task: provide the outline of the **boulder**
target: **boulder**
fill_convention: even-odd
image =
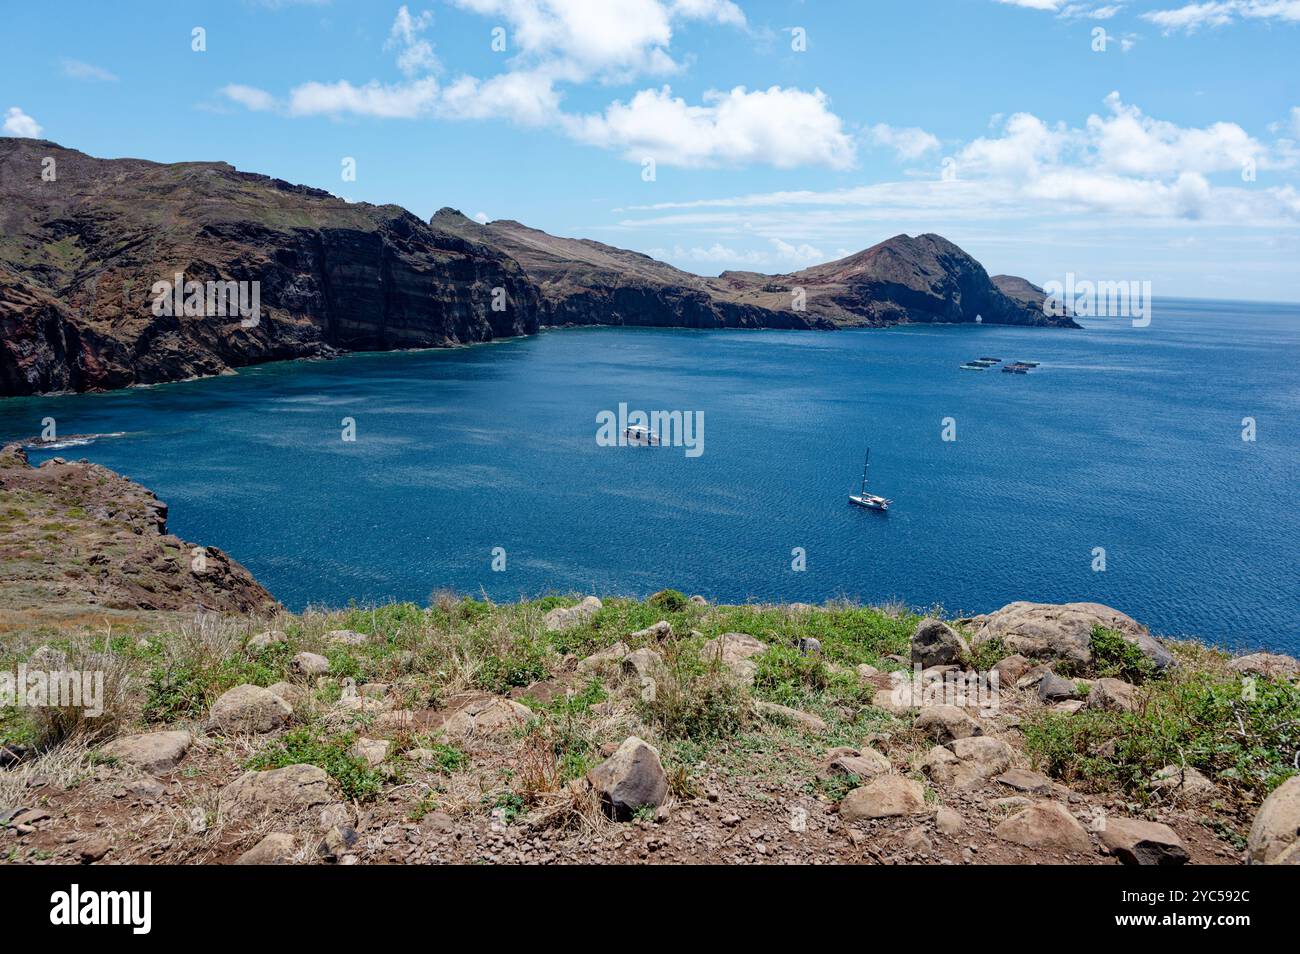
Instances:
[[[329,828],[321,841],[317,846],[316,855],[323,860],[331,862],[339,861],[358,840],[358,834],[352,826],[347,824],[339,824]]]
[[[247,772],[227,785],[221,792],[219,798],[219,811],[228,818],[240,818],[271,810],[308,808],[334,801],[332,780],[324,770],[316,766],[304,764],[296,764],[273,770]]]
[[[1061,660],[1082,669],[1092,665],[1091,639],[1093,628],[1098,626],[1119,632],[1130,642],[1136,645],[1159,671],[1173,664],[1173,656],[1152,637],[1146,628],[1128,616],[1112,608],[1094,603],[1042,604],[1016,601],[986,616],[973,618],[972,623],[978,627],[972,642],[977,646],[994,639],[999,639],[1008,651],[1036,660]]]
[[[1040,701],[1047,703],[1081,699],[1083,694],[1075,680],[1064,678],[1052,672],[1045,672],[1038,684],[1038,694]]]
[[[1155,773],[1150,784],[1151,790],[1171,796],[1174,800],[1195,803],[1214,798],[1218,793],[1217,787],[1209,778],[1195,768],[1169,765],[1162,768]]]
[[[663,664],[663,660],[660,654],[649,648],[642,648],[628,654],[622,659],[621,666],[625,674],[641,678],[651,677]]]
[[[1033,663],[1023,655],[1013,654],[1002,659],[994,666],[992,671],[998,675],[999,687],[1008,687],[1013,686],[1033,668]]]
[[[998,838],[1030,848],[1047,849],[1068,852],[1090,852],[1093,848],[1086,830],[1069,811],[1056,802],[1037,802],[1026,807],[997,826],[994,832]]]
[[[348,750],[348,754],[364,762],[372,768],[382,764],[387,758],[391,745],[391,741],[370,739],[362,737],[355,740]]]
[[[948,836],[954,836],[962,832],[965,827],[965,822],[957,812],[947,807],[941,807],[936,811],[935,820],[936,831]]]
[[[448,736],[465,736],[473,734],[491,735],[524,725],[533,714],[529,708],[512,700],[500,697],[473,700],[464,705],[449,716],[441,727]]]
[[[904,672],[895,672],[874,677],[871,681],[878,686],[872,698],[872,705],[898,718],[906,718],[923,706],[924,694]],[[883,687],[879,686],[880,676],[884,676],[887,685]]]
[[[899,775],[885,775],[849,792],[840,803],[839,812],[841,819],[849,823],[866,820],[920,814],[925,812],[924,789],[919,782]]]
[[[139,799],[143,801],[155,801],[161,798],[166,792],[166,786],[155,778],[137,778],[126,782],[123,788],[125,794]]]
[[[935,742],[942,744],[958,739],[981,735],[983,730],[980,725],[960,708],[950,705],[935,705],[923,708],[913,723],[914,727]]]
[[[151,774],[159,774],[175,768],[185,756],[192,743],[192,736],[187,731],[160,731],[150,733],[131,735],[118,738],[101,747],[100,754],[117,760]]]
[[[755,700],[752,704],[754,712],[763,717],[795,725],[807,731],[820,734],[827,731],[827,725],[819,716],[788,707],[768,702]]]
[[[815,637],[801,637],[796,640],[795,646],[802,655],[819,655],[822,651],[822,646],[820,640]]]
[[[571,607],[557,607],[549,611],[543,619],[544,628],[548,631],[563,631],[585,624],[590,621],[603,606],[602,602],[595,596],[587,596],[578,605]]]
[[[240,733],[267,733],[282,727],[290,721],[294,710],[285,700],[266,689],[248,684],[244,684],[230,689],[217,699],[211,709],[208,724],[213,730],[229,734]]]
[[[1173,866],[1187,863],[1189,858],[1188,852],[1176,833],[1166,825],[1137,819],[1107,817],[1098,835],[1105,849],[1128,865]]]
[[[306,692],[302,687],[286,682],[278,682],[266,687],[268,691],[284,700],[291,708],[295,708],[302,704],[306,697]]]
[[[1012,751],[1006,743],[998,739],[985,736],[973,736],[954,740],[946,746],[961,762],[977,771],[981,778],[990,778],[1006,771],[1010,766]]]
[[[1228,663],[1228,668],[1241,675],[1261,676],[1277,680],[1288,680],[1300,675],[1300,662],[1288,655],[1260,652],[1235,658]]]
[[[268,834],[252,848],[240,855],[235,861],[235,865],[285,865],[294,863],[296,849],[294,837],[289,833],[273,832]]]
[[[314,677],[327,674],[330,670],[330,664],[327,658],[318,654],[307,652],[300,652],[293,657],[290,663],[290,668],[293,673],[305,677]]]
[[[969,655],[970,649],[965,639],[956,631],[938,619],[926,618],[919,623],[911,641],[911,662],[926,668],[937,665],[959,664]]]
[[[370,638],[364,634],[355,631],[343,629],[344,630],[332,630],[325,633],[324,638],[326,642],[336,645],[357,646],[365,644]]]
[[[663,619],[649,627],[635,632],[631,634],[630,638],[638,640],[647,640],[662,641],[671,638],[672,634],[671,624]]]
[[[824,770],[827,775],[839,774],[856,776],[865,779],[870,779],[890,772],[891,766],[887,758],[873,749],[867,748],[859,752],[851,749],[844,752],[838,752],[829,756]]]
[[[1049,673],[1053,672],[1053,663],[1040,663],[1029,668],[1015,681],[1015,688],[1022,690],[1037,689],[1043,678]]]
[[[1275,863],[1300,840],[1300,776],[1292,776],[1269,795],[1257,811],[1247,842],[1247,856],[1249,863]]]
[[[1135,711],[1138,706],[1137,687],[1122,680],[1111,678],[1101,678],[1095,682],[1087,698],[1086,707],[1092,709],[1119,711]]]
[[[611,756],[588,772],[587,779],[598,796],[606,814],[617,820],[627,820],[644,808],[658,808],[666,800],[669,790],[667,779],[657,749],[634,735],[625,740]]]
[[[1038,795],[1044,795],[1050,792],[1052,787],[1051,780],[1040,773],[1022,769],[1011,769],[997,776],[994,780],[1017,791]]]
[[[267,630],[254,635],[248,640],[247,649],[257,652],[263,651],[274,645],[286,643],[288,639],[284,632],[277,630]]]
[[[597,652],[583,659],[577,665],[578,672],[585,674],[592,673],[607,669],[611,669],[622,661],[629,654],[630,649],[626,643],[619,641],[604,650]]]
[[[984,781],[1005,772],[1010,766],[1012,754],[1009,746],[999,740],[984,735],[954,740],[945,746],[936,746],[929,751],[922,761],[921,768],[934,782],[959,788],[975,787]]]
[[[706,642],[701,649],[701,657],[706,663],[719,662],[729,670],[737,679],[746,684],[752,684],[757,672],[757,665],[752,658],[768,651],[766,644],[749,635],[741,633],[724,633],[719,636]]]
[[[657,698],[657,682],[654,678],[647,676],[639,677],[639,696],[642,702],[647,703],[654,703]]]

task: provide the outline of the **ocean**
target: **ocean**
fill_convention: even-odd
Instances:
[[[552,592],[643,595],[668,586],[719,601],[897,600],[954,614],[986,612],[1013,600],[1102,602],[1123,610],[1164,636],[1192,635],[1231,648],[1300,649],[1300,306],[1158,299],[1150,326],[1097,318],[1076,331],[985,326],[919,326],[834,332],[571,329],[474,347],[264,365],[219,378],[102,394],[0,400],[0,438],[36,435],[51,416],[60,432],[114,435],[30,457],[90,458],[143,483],[169,504],[172,533],[229,552],[291,609],[396,600],[424,601],[442,589],[503,600]],[[598,420],[630,411],[677,411],[702,426],[695,446],[603,446]],[[849,506],[870,447],[870,490],[894,500],[887,515]],[[1041,363],[1026,375],[960,370],[961,363],[984,356]]]

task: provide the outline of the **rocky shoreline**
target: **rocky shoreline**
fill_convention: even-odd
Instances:
[[[399,206],[348,202],[324,191],[242,171],[220,162],[157,163],[133,159],[101,159],[42,140],[0,137],[0,396],[104,390],[217,375],[259,363],[357,352],[445,347],[531,334],[546,326],[601,325],[703,328],[827,329],[931,321],[1077,328],[1072,319],[1044,314],[1042,290],[1008,275],[991,278],[971,256],[939,235],[896,236],[847,258],[782,276],[730,271],[714,279],[691,274],[640,254],[590,241],[555,237],[508,220],[481,225],[447,208],[425,221]],[[53,162],[58,176],[47,182],[41,171]],[[240,312],[227,309],[236,291]]]
[[[1294,766],[1300,708],[1300,663],[1265,652],[1234,658],[1193,642],[1162,641],[1126,614],[1098,604],[1014,603],[982,616],[941,621],[898,607],[717,605],[667,589],[647,599],[555,597],[504,605],[441,593],[426,607],[405,604],[289,615],[238,564],[211,548],[202,567],[187,558],[198,548],[165,534],[166,507],[144,489],[97,465],[53,460],[35,469],[12,444],[0,454],[0,587],[6,607],[0,674],[98,673],[100,711],[0,699],[0,858],[17,863],[649,863],[1183,864],[1300,863],[1300,781]]]

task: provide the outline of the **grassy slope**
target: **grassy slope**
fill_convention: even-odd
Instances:
[[[380,792],[386,779],[345,753],[352,739],[368,730],[367,720],[342,728],[324,717],[346,680],[387,683],[404,708],[435,711],[467,691],[511,693],[534,709],[534,719],[522,729],[521,754],[487,787],[486,804],[514,814],[529,812],[601,759],[600,750],[637,728],[661,748],[675,791],[696,795],[694,776],[702,761],[748,776],[802,778],[809,792],[836,799],[858,780],[819,777],[815,767],[828,747],[878,739],[887,749],[924,751],[928,745],[901,722],[869,704],[874,690],[852,670],[860,662],[885,670],[906,668],[888,656],[907,654],[917,615],[834,603],[822,607],[698,606],[671,596],[644,602],[613,598],[585,625],[563,632],[546,632],[541,621],[547,610],[574,600],[555,597],[505,606],[445,596],[428,608],[407,604],[281,617],[270,624],[286,632],[289,641],[258,653],[245,648],[246,637],[266,625],[252,619],[158,631],[161,616],[137,631],[77,638],[34,630],[0,650],[0,668],[13,668],[39,644],[65,650],[73,666],[90,652],[111,653],[110,682],[126,688],[107,718],[95,721],[0,709],[0,738],[45,746],[79,733],[101,738],[126,731],[201,721],[219,694],[245,681],[264,686],[291,678],[288,661],[298,650],[320,651],[332,661],[331,675],[310,690],[315,696],[298,708],[299,725],[246,759],[245,767],[263,768],[303,761],[322,765],[350,796],[365,801]],[[1066,715],[1031,705],[1020,723],[1028,761],[1080,791],[1114,792],[1143,803],[1153,771],[1170,763],[1197,767],[1218,784],[1226,804],[1248,809],[1290,774],[1300,734],[1300,690],[1286,683],[1259,680],[1251,697],[1225,665],[1227,657],[1193,643],[1175,645],[1180,664],[1173,675],[1151,679],[1101,632],[1094,638],[1102,663],[1097,674],[1120,674],[1142,682],[1143,708],[1137,713],[1090,712]],[[573,673],[573,663],[620,640],[653,647],[666,658],[654,703],[641,702],[635,685],[615,674],[585,677]],[[745,632],[769,643],[752,690],[739,689],[697,653],[704,640],[726,632]],[[792,706],[823,717],[829,730],[813,739],[794,727],[765,724],[749,710],[750,697]],[[450,777],[462,766],[463,752],[414,730],[394,737],[396,752],[433,747]],[[360,647],[330,645],[323,633],[344,627],[373,636]],[[664,618],[671,623],[675,637],[662,643],[627,636]],[[802,656],[790,643],[810,635],[822,641],[821,657]],[[414,817],[443,803],[436,790],[411,809]],[[553,676],[569,689],[547,699]],[[398,757],[387,779],[400,780],[403,760]]]

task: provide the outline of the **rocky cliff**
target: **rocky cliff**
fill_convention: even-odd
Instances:
[[[218,549],[190,544],[167,532],[168,506],[140,485],[100,465],[54,458],[33,469],[19,443],[0,448],[0,633],[46,625],[109,625],[143,611],[245,613],[274,611],[277,602],[244,567]]]
[[[348,203],[321,191],[243,172],[223,163],[161,164],[132,159],[102,160],[40,140],[4,139],[0,141],[0,394],[102,389],[221,373],[235,367],[273,360],[324,355],[336,350],[379,350],[449,345],[535,331],[537,294],[513,260],[497,251],[433,228],[400,207]],[[156,314],[154,284],[173,280],[177,272],[194,282],[258,282],[260,315],[254,326],[242,315]],[[492,288],[504,288],[509,307],[493,311]],[[41,177],[52,167],[53,182]]]
[[[1042,291],[1023,279],[1001,276],[1008,293],[966,252],[939,235],[896,236],[852,256],[788,274],[774,275],[729,270],[714,278],[693,275],[641,254],[590,241],[557,237],[506,219],[480,225],[453,209],[441,209],[430,222],[436,227],[499,249],[513,257],[540,289],[545,325],[601,324],[731,328],[736,327],[798,328],[877,327],[907,322],[968,322],[1075,327],[1073,321],[1044,315]]]
[[[558,238],[507,220],[481,225],[447,208],[427,223],[397,206],[347,202],[326,192],[235,169],[220,162],[157,163],[133,159],[98,159],[44,140],[0,138],[0,395],[107,389],[217,374],[254,363],[354,351],[454,345],[535,332],[540,325],[607,324],[711,328],[826,328],[940,321],[1072,326],[1070,319],[1047,318],[1029,295],[1004,293],[973,258],[940,236],[896,237],[848,258],[781,276],[729,271],[714,279],[693,275],[637,253],[590,241]],[[256,290],[256,314],[226,306],[226,283]],[[182,287],[169,302],[165,282]]]

